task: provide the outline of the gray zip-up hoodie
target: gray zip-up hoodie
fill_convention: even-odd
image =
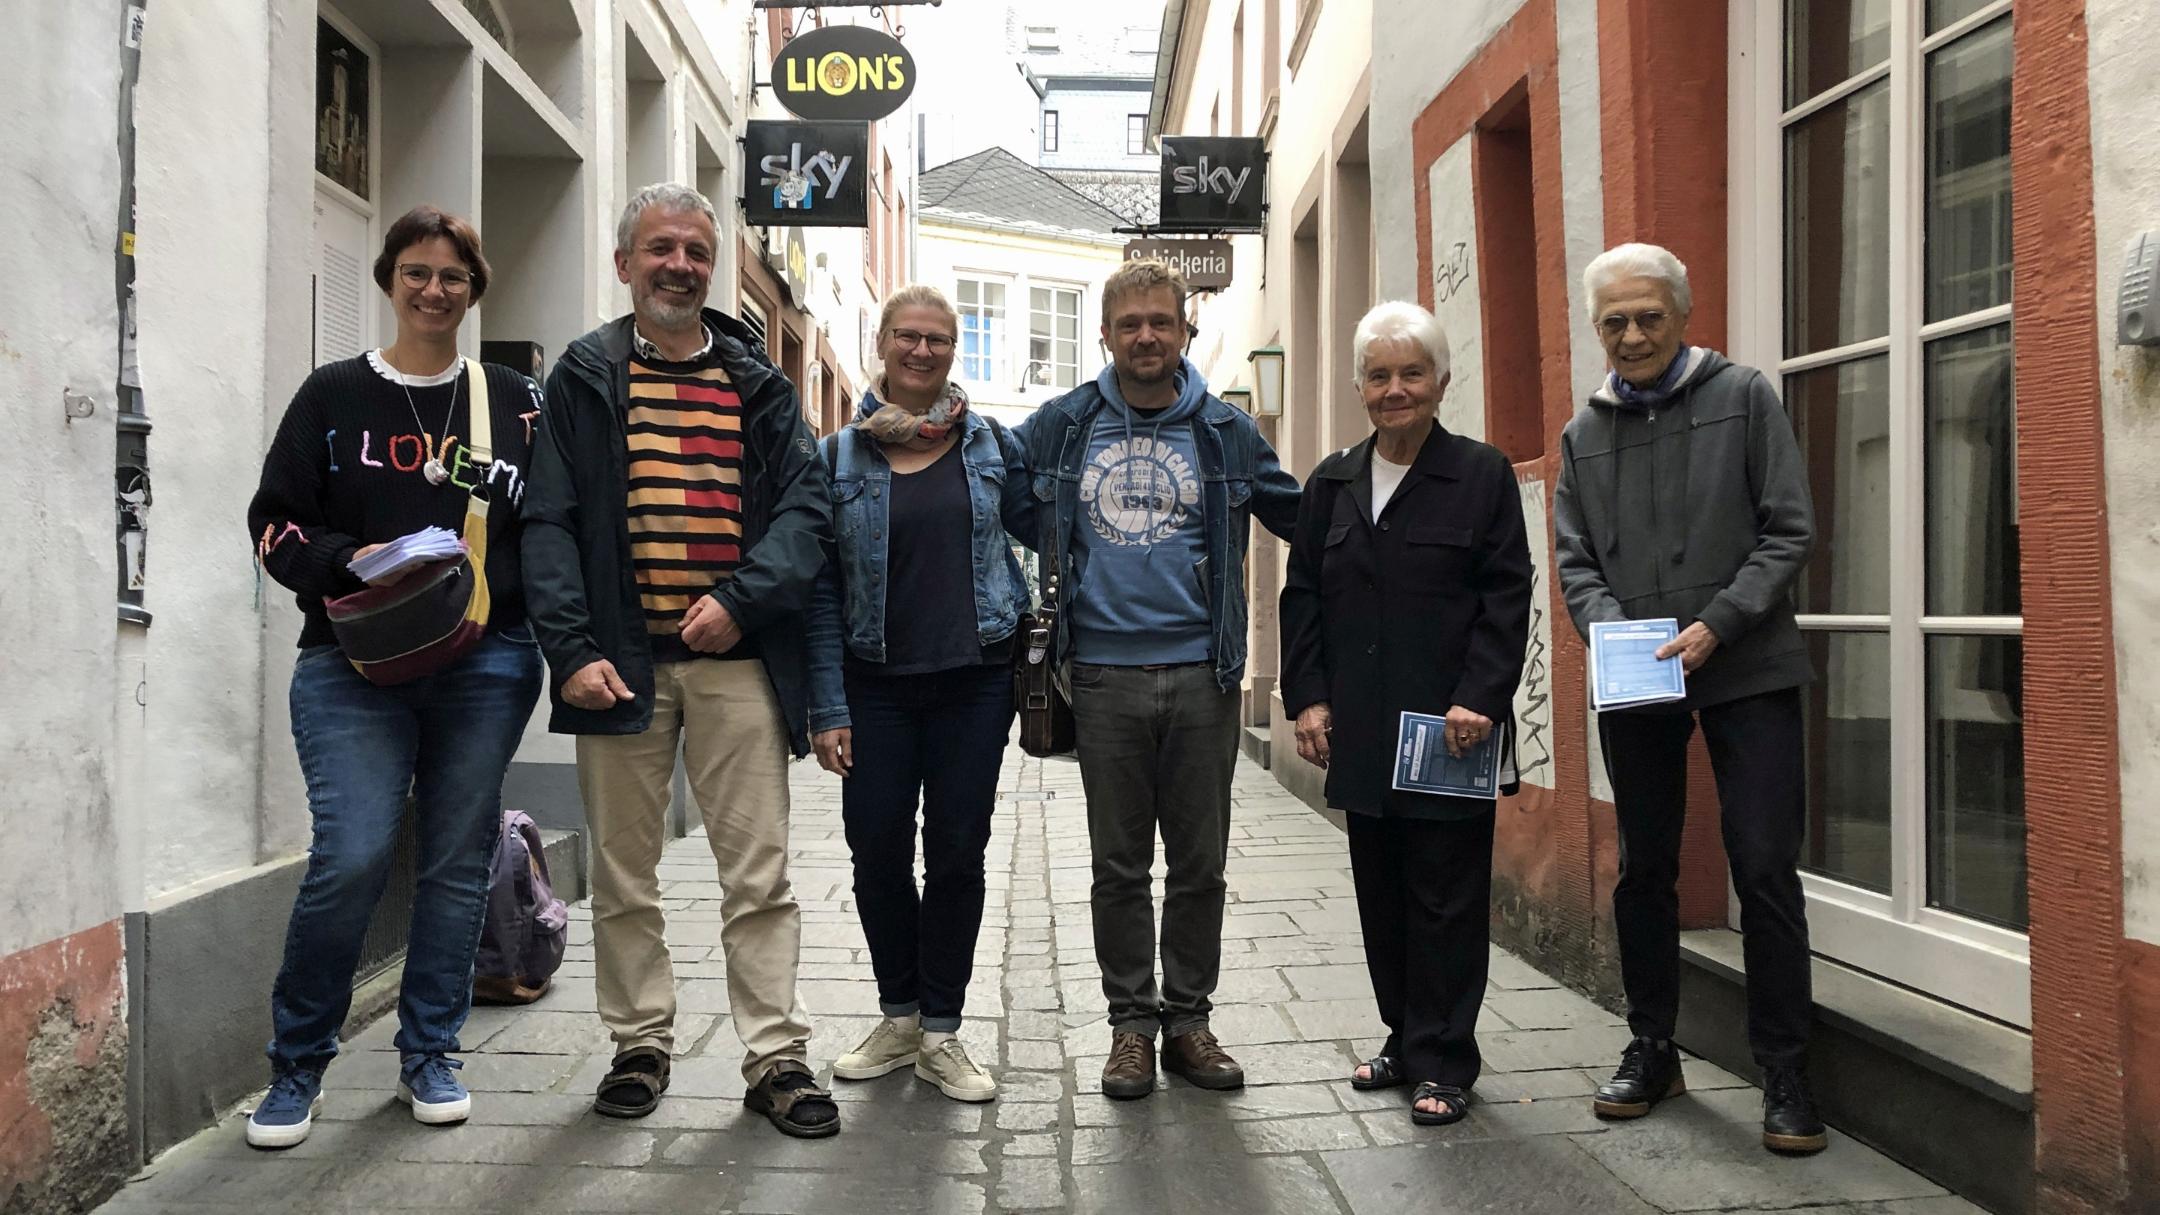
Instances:
[[[1718,649],[1687,681],[1689,696],[1679,707],[1697,708],[1808,683],[1814,676],[1792,604],[1791,588],[1813,549],[1814,521],[1805,466],[1789,417],[1764,375],[1705,348],[1682,348],[1684,364],[1672,383],[1647,392],[1623,391],[1611,375],[1564,428],[1555,505],[1556,564],[1566,602],[1579,632],[1598,621],[1673,617],[1684,627],[1698,619],[1719,638]]]

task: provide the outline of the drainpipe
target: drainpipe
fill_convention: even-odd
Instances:
[[[151,426],[144,409],[137,353],[135,281],[135,150],[134,93],[139,76],[142,34],[146,0],[133,0],[125,7],[117,126],[120,189],[115,277],[116,302],[121,320],[118,345],[115,487],[118,618],[124,623],[148,627],[152,616],[143,608],[146,562],[147,516],[152,497],[147,447]]]

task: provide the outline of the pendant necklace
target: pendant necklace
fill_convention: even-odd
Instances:
[[[422,468],[423,476],[432,485],[439,486],[450,480],[450,470],[437,455],[430,454]],[[407,400],[416,425],[421,431],[424,443],[428,434],[414,402],[405,373],[392,366],[393,371],[398,371],[398,382]],[[459,388],[464,378],[462,374],[452,380],[452,394],[441,432],[446,440],[448,428],[454,415]]]

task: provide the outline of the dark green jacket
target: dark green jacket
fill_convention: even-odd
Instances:
[[[550,668],[551,731],[570,734],[636,734],[650,725],[655,684],[653,664],[630,558],[627,506],[626,407],[633,321],[627,315],[572,342],[547,380],[545,409],[522,506],[524,575],[528,613]],[[703,315],[743,406],[743,559],[739,569],[710,592],[754,642],[772,683],[796,756],[808,754],[804,612],[833,531],[827,476],[800,408],[795,387],[773,365],[753,332],[733,318],[708,308]],[[560,686],[575,671],[602,657],[609,659],[637,698],[604,711],[583,710],[562,701]]]
[[[1556,564],[1565,600],[1579,632],[1602,620],[1675,618],[1682,628],[1699,619],[1718,637],[1719,647],[1687,680],[1689,709],[1810,683],[1812,670],[1790,592],[1813,547],[1814,521],[1805,465],[1788,415],[1764,375],[1704,348],[1682,349],[1690,364],[1666,397],[1654,406],[1624,401],[1608,382],[1576,413],[1563,432],[1555,511]]]

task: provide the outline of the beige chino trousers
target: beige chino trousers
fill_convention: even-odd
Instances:
[[[761,660],[657,663],[653,719],[646,731],[637,735],[577,737],[576,756],[580,788],[592,837],[597,1008],[619,1051],[642,1045],[672,1051],[676,998],[657,873],[666,840],[666,816],[679,739],[691,794],[701,811],[723,892],[721,936],[733,1026],[745,1049],[743,1075],[753,1085],[780,1060],[806,1061],[810,1027],[796,991],[802,919],[787,873],[789,823],[788,740],[770,683]]]

